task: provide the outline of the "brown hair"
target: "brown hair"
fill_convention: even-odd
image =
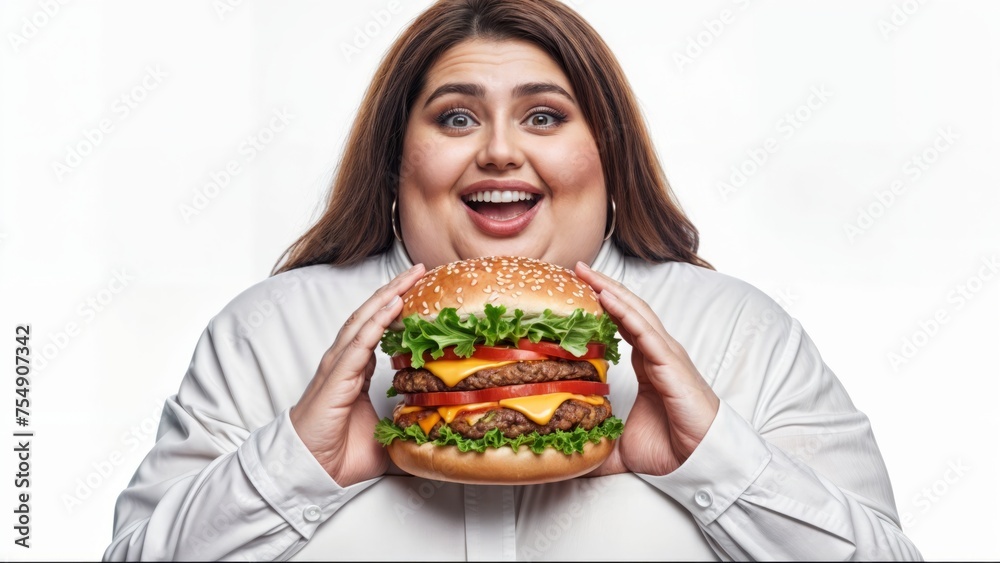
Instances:
[[[574,11],[555,0],[440,0],[416,19],[393,44],[377,70],[356,117],[323,216],[279,257],[275,273],[316,264],[351,265],[390,249],[394,240],[391,211],[402,167],[420,164],[402,162],[403,136],[411,107],[423,87],[425,74],[444,51],[462,42],[473,38],[528,41],[548,53],[565,72],[596,141],[609,195],[616,202],[617,218],[613,241],[625,254],[653,262],[680,261],[711,268],[698,254],[699,234],[674,199],[631,90],[617,60],[595,30]]]

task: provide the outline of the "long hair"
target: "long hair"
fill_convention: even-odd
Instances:
[[[609,197],[616,203],[617,217],[613,240],[624,254],[657,263],[676,261],[712,267],[697,255],[699,239],[696,229],[677,204],[657,158],[644,121],[619,63],[595,30],[574,11],[555,0],[440,0],[416,19],[393,44],[379,66],[357,113],[322,217],[278,258],[274,274],[315,264],[351,265],[390,249],[394,239],[391,211],[402,167],[419,164],[403,162],[403,137],[412,105],[424,86],[424,76],[442,53],[454,46],[470,39],[515,40],[533,43],[551,56],[567,76],[597,144]]]

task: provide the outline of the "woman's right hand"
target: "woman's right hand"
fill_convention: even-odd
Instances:
[[[296,405],[290,410],[290,419],[299,437],[338,485],[345,487],[383,474],[388,467],[388,457],[384,449],[373,437],[373,431],[378,419],[370,401],[368,388],[376,363],[374,351],[387,327],[403,309],[400,297],[424,274],[424,267],[418,264],[379,289],[351,315],[322,359],[315,375]]]

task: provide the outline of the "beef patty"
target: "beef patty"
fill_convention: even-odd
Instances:
[[[406,368],[397,372],[393,380],[393,386],[398,393],[412,393],[475,390],[510,385],[566,380],[600,381],[597,370],[590,362],[584,361],[556,360],[542,360],[540,361],[522,361],[495,367],[483,369],[464,379],[453,387],[449,387],[440,379],[425,369]]]

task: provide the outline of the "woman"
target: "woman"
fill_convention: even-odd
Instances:
[[[292,247],[278,274],[240,295],[209,324],[177,395],[167,402],[158,441],[117,503],[115,535],[105,559],[333,558],[358,559],[778,558],[920,558],[900,530],[886,472],[868,425],[796,322],[756,289],[714,272],[697,254],[697,233],[673,202],[625,79],[611,53],[584,21],[557,2],[443,0],[417,19],[388,52],[358,114],[324,217]],[[401,309],[400,296],[429,268],[455,260],[491,254],[525,255],[570,267],[600,292],[601,303],[620,326],[625,361],[613,368],[611,402],[627,426],[613,456],[589,478],[525,487],[461,486],[398,475],[371,434],[377,418],[388,414],[394,401],[383,398],[392,373],[377,347],[380,335]]]

